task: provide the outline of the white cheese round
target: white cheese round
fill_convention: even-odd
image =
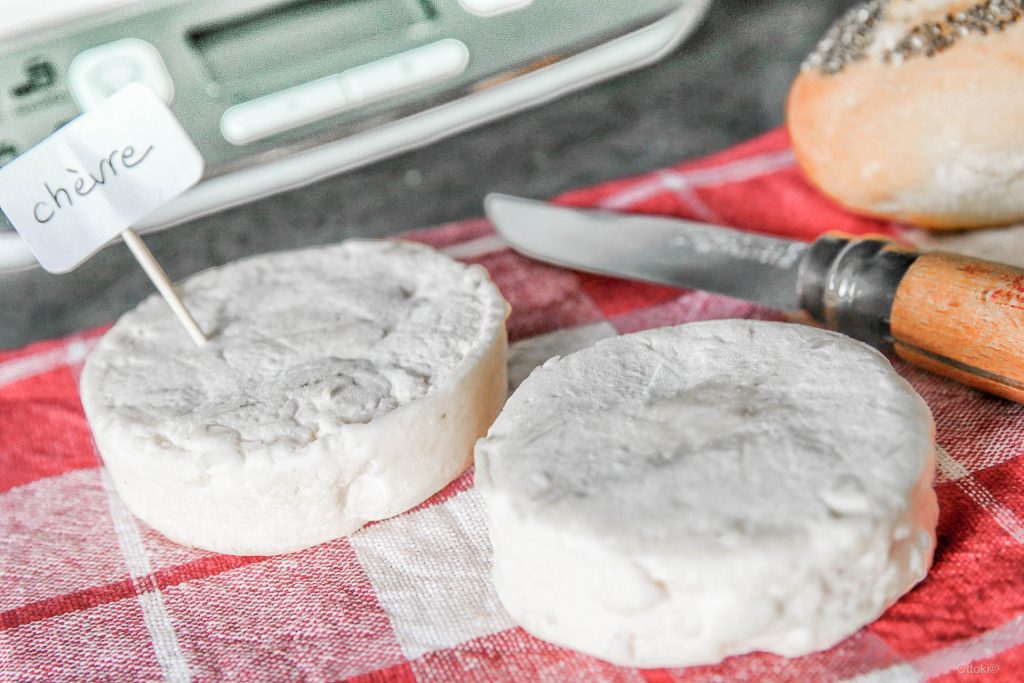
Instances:
[[[476,485],[485,500],[494,550],[493,578],[499,596],[513,619],[535,636],[621,664],[644,667],[714,663],[729,655],[763,650],[793,657],[832,646],[872,620],[925,575],[934,551],[937,502],[931,486],[935,450],[933,422],[926,404],[877,351],[847,337],[801,325],[727,319],[658,329],[602,341],[582,351],[546,362],[519,387],[476,450]]]
[[[424,246],[399,242],[351,241],[340,245],[259,256],[200,273],[179,286],[185,302],[211,341],[196,348],[159,296],[150,297],[120,319],[89,356],[81,380],[82,401],[104,463],[129,510],[172,540],[222,553],[269,554],[293,551],[350,533],[368,522],[404,512],[442,488],[468,466],[474,441],[485,432],[506,397],[506,303],[481,266],[465,266]]]

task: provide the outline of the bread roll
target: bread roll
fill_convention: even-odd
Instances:
[[[855,6],[829,30],[802,68],[789,94],[787,120],[796,156],[809,179],[823,191],[851,210],[933,228],[958,228],[1002,225],[1024,218],[1024,1],[994,0],[979,3],[949,0],[873,0]]]
[[[761,649],[793,657],[832,646],[872,620],[927,573],[934,549],[937,505],[932,485],[935,451],[934,428],[927,405],[879,352],[848,337],[802,325],[725,319],[659,329],[602,341],[587,349],[546,363],[521,384],[476,450],[476,485],[485,501],[494,551],[494,584],[512,619],[534,635],[623,665],[647,667],[713,663],[729,655]]]
[[[296,550],[353,532],[367,522],[404,512],[437,491],[468,467],[474,441],[484,434],[506,396],[506,304],[482,267],[463,265],[428,248],[413,243],[354,241],[335,246],[264,255],[202,272],[181,284],[182,296],[211,341],[196,348],[157,294],[123,316],[88,357],[81,380],[81,398],[101,456],[119,493],[132,513],[174,541],[229,554],[272,554]]]

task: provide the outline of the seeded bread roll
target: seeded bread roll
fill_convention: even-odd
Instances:
[[[992,0],[981,3],[945,0],[871,0],[853,8],[831,28],[802,67],[789,95],[787,120],[796,156],[810,180],[824,192],[852,210],[938,229],[1003,225],[1024,218],[1024,0]]]

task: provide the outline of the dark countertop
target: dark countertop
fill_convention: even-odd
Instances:
[[[568,189],[663,167],[731,145],[781,124],[786,91],[802,59],[834,18],[852,4],[851,0],[714,0],[704,24],[678,50],[653,66],[415,151],[311,185],[146,236],[147,243],[173,280],[246,255],[279,249],[334,242],[353,236],[379,236],[480,215],[482,196],[489,190],[545,198]],[[56,276],[37,269],[0,275],[0,348],[14,347],[111,321],[154,290],[122,243],[105,250],[70,274]]]

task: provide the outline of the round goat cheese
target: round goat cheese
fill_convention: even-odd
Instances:
[[[159,296],[154,295],[122,317],[88,357],[81,380],[81,398],[103,460],[126,506],[149,525],[179,543],[230,554],[272,554],[300,549],[353,532],[365,523],[404,512],[442,488],[469,465],[473,446],[499,411],[506,394],[506,303],[481,266],[466,266],[421,245],[398,242],[352,241],[335,246],[263,255],[199,273],[179,286],[184,300],[211,341],[196,348]]]
[[[801,325],[727,319],[658,329],[607,340],[539,367],[518,388],[476,450],[476,485],[485,502],[494,550],[493,578],[499,597],[513,619],[536,636],[619,664],[644,667],[714,663],[729,655],[763,650],[793,657],[832,646],[875,618],[928,572],[934,547],[938,504],[931,486],[935,455],[934,426],[927,405],[879,352],[846,336]]]

